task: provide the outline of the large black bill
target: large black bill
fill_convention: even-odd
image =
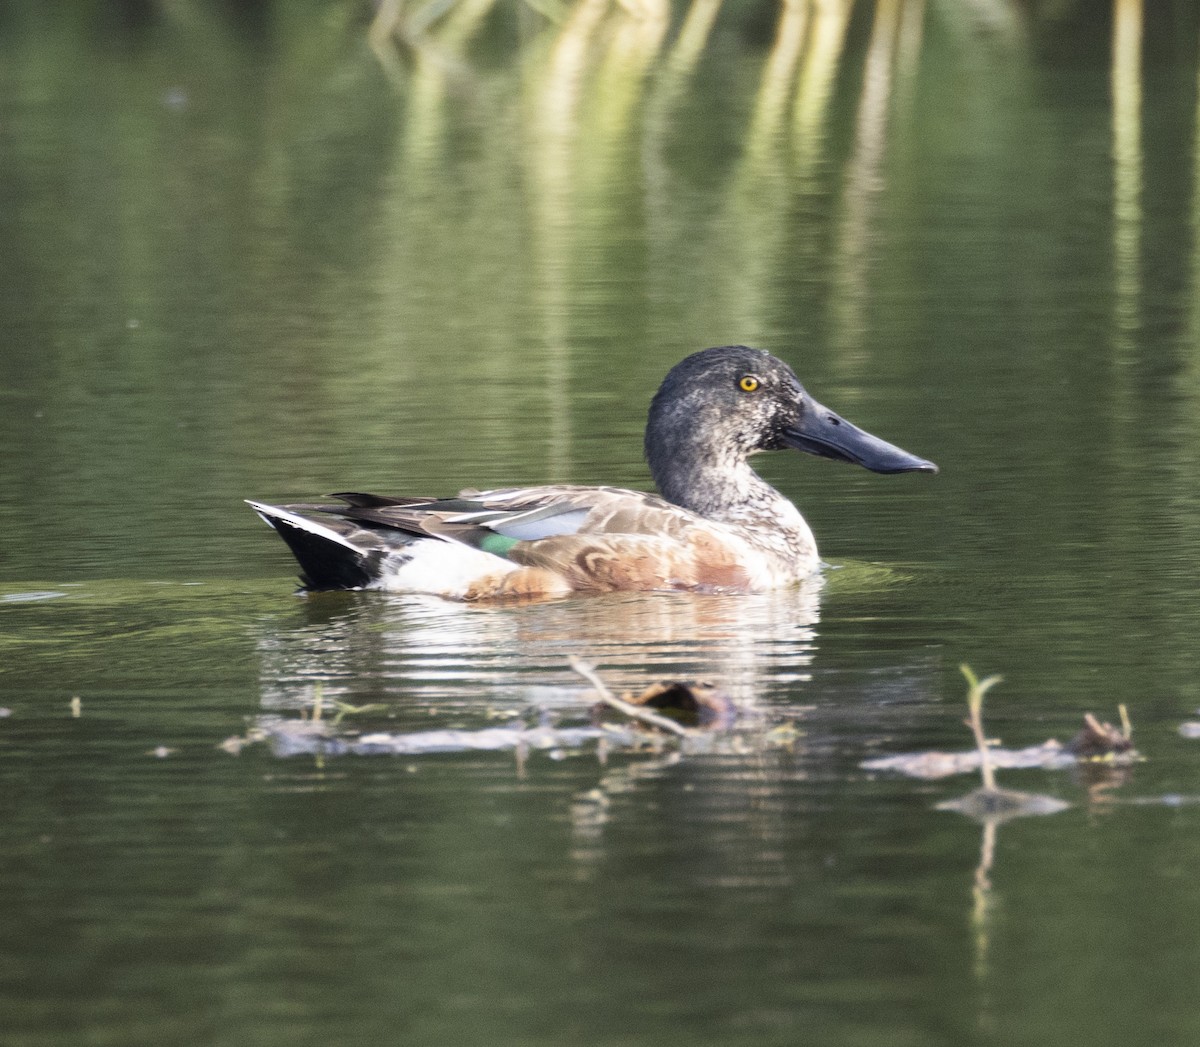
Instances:
[[[891,473],[911,471],[937,472],[937,466],[932,462],[921,458],[870,434],[842,418],[813,400],[808,399],[801,421],[795,427],[784,430],[783,441],[788,446],[818,456],[850,462],[879,473]]]

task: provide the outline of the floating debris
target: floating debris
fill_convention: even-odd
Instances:
[[[1125,705],[1121,704],[1119,709],[1122,725],[1119,729],[1108,723],[1100,723],[1090,712],[1084,715],[1084,726],[1067,745],[1066,749],[1080,760],[1109,760],[1122,755],[1135,754],[1131,737],[1132,727]]]
[[[728,728],[736,718],[736,708],[731,698],[709,682],[658,681],[651,684],[636,696],[628,693],[618,699],[598,676],[594,666],[572,656],[570,662],[571,668],[593,685],[602,703],[627,717],[676,735],[684,736],[689,728]]]
[[[238,755],[250,745],[268,743],[275,755],[283,757],[302,755],[327,756],[352,755],[420,755],[479,751],[492,752],[565,751],[582,749],[593,744],[613,744],[632,749],[645,748],[646,735],[609,725],[573,727],[528,726],[523,724],[477,729],[440,729],[411,732],[373,732],[359,735],[336,733],[330,721],[265,717],[243,735],[228,738],[217,746],[232,755]]]
[[[245,736],[232,736],[219,743],[218,748],[232,755],[240,755],[241,751],[248,746],[265,741],[269,735],[262,728],[254,727],[247,731]]]
[[[924,780],[935,780],[980,770],[983,758],[979,750],[959,752],[933,751],[893,755],[869,759],[860,764],[863,769],[877,771],[893,771]],[[1001,747],[988,747],[988,758],[992,767],[999,769],[1062,769],[1075,766],[1079,759],[1060,743],[1052,739],[1039,745],[1014,750]]]
[[[74,696],[70,699],[69,706],[72,718],[80,718],[82,714],[82,699],[78,696]]]
[[[796,727],[794,723],[789,722],[772,727],[765,735],[765,741],[774,748],[787,749],[792,749],[798,741],[805,737],[806,732]]]
[[[640,695],[625,699],[632,705],[653,709],[687,726],[710,728],[731,726],[736,714],[736,709],[731,698],[712,684],[705,682],[659,681],[646,688]]]
[[[550,752],[579,749],[602,738],[613,739],[612,731],[601,728],[582,727],[568,728],[542,728],[498,727],[475,730],[449,729],[407,733],[376,732],[355,737],[328,737],[317,739],[283,730],[270,732],[270,741],[276,755],[286,756],[317,752],[327,755],[414,755],[476,751],[497,752],[522,750]],[[620,743],[633,745],[635,740],[630,734],[617,737]]]
[[[562,724],[547,709],[535,706],[522,710],[488,707],[486,719],[508,718],[511,722],[470,729],[460,727],[402,732],[355,729],[343,723],[346,716],[387,711],[384,705],[353,706],[325,698],[319,683],[297,719],[273,715],[259,717],[245,734],[226,738],[217,748],[238,756],[246,747],[265,742],[277,756],[416,755],[463,752],[515,752],[520,765],[528,752],[544,752],[556,760],[576,751],[593,750],[603,762],[610,752],[646,753],[670,749],[676,753],[747,752],[770,749],[793,749],[803,734],[794,724],[766,725],[759,720],[743,718],[740,733],[726,730],[737,717],[735,702],[712,684],[665,681],[650,685],[637,695],[615,696],[591,664],[572,657],[571,668],[590,683],[604,711],[620,713],[620,722],[599,719],[589,696],[572,710],[577,722]],[[442,711],[429,708],[430,716]],[[331,705],[338,712],[328,716]]]
[[[265,742],[276,756],[412,756],[469,752],[515,752],[519,758],[530,752],[543,752],[557,759],[576,752],[595,752],[602,760],[613,753],[661,753],[665,748],[691,755],[719,753],[745,755],[756,751],[793,750],[802,733],[792,726],[747,736],[721,732],[692,731],[676,737],[657,731],[648,731],[638,724],[558,725],[530,726],[523,723],[475,729],[449,728],[409,732],[374,732],[359,734],[331,730],[328,721],[317,725],[308,720],[263,717],[244,735],[227,738],[216,747],[232,755],[240,755],[245,748]]]
[[[998,675],[979,680],[969,666],[964,664],[959,668],[969,685],[967,700],[969,715],[966,723],[973,733],[976,743],[976,755],[982,781],[981,787],[959,798],[939,803],[936,808],[965,814],[991,827],[1016,817],[1057,813],[1071,806],[1066,802],[1051,796],[1001,789],[996,785],[994,755],[983,728],[982,711],[985,693],[1002,680]]]
[[[678,736],[686,736],[690,730],[674,720],[642,707],[629,700],[617,698],[608,688],[597,674],[594,667],[581,659],[572,656],[569,661],[572,669],[593,685],[601,702],[629,718]]]
[[[979,770],[987,788],[994,785],[992,769],[1064,769],[1090,762],[1127,766],[1143,760],[1132,744],[1132,727],[1125,705],[1118,706],[1122,727],[1117,728],[1108,723],[1100,723],[1092,713],[1085,713],[1083,728],[1065,745],[1054,739],[1020,749],[1009,749],[998,746],[984,737],[981,716],[983,694],[1001,680],[994,676],[980,682],[966,665],[962,669],[971,689],[968,696],[970,715],[966,722],[976,737],[976,749],[963,752],[933,751],[892,755],[865,760],[860,765],[864,770],[898,772],[915,778],[934,780]]]

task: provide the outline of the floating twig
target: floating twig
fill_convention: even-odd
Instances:
[[[969,685],[967,700],[970,715],[966,722],[973,732],[979,754],[982,785],[965,796],[935,805],[940,810],[953,810],[967,815],[985,823],[999,823],[1019,816],[1052,814],[1067,808],[1068,804],[1054,797],[999,788],[995,785],[995,775],[988,743],[982,721],[982,708],[985,693],[1000,680],[1000,676],[992,676],[980,681],[968,665],[959,666]]]
[[[334,703],[336,711],[332,721],[333,727],[338,727],[346,716],[358,715],[376,712],[383,712],[389,709],[387,705],[380,703],[370,703],[358,706],[335,699]]]
[[[569,660],[570,667],[593,686],[602,702],[628,717],[681,737],[687,737],[691,732],[675,721],[646,709],[617,698],[602,681],[592,665],[572,655]]]
[[[1120,756],[1136,758],[1131,738],[1132,728],[1125,705],[1120,705],[1119,709],[1122,725],[1120,729],[1107,722],[1102,723],[1090,712],[1084,714],[1084,726],[1067,745],[1067,749],[1081,761],[1111,761]]]
[[[967,722],[973,733],[980,756],[980,769],[983,788],[992,792],[996,790],[994,771],[990,757],[988,742],[983,729],[982,712],[984,697],[987,691],[1003,679],[998,675],[990,676],[980,681],[968,665],[962,664],[959,669],[968,682],[969,688],[967,699],[969,714]]]

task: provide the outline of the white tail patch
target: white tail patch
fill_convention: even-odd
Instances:
[[[362,552],[353,542],[335,530],[310,518],[304,517],[284,509],[262,503],[246,500],[246,504],[250,505],[265,523],[276,530],[276,520],[284,521],[295,528],[311,533],[355,552]]]
[[[423,593],[462,599],[477,581],[520,569],[518,565],[495,555],[457,543],[435,538],[419,539],[406,546],[404,562],[384,572],[376,586],[390,591]]]
[[[386,532],[375,535],[360,530],[347,536],[319,521],[283,508],[247,500],[247,504],[274,530],[280,523],[301,530],[358,554],[389,549],[378,569],[378,575],[365,587],[391,591],[430,594],[462,600],[471,588],[482,579],[495,578],[519,569],[519,565],[496,555],[457,542],[435,537],[416,539],[404,534],[394,543],[388,541]]]

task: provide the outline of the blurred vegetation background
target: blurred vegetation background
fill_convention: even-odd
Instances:
[[[75,566],[98,569],[149,536],[168,557],[186,517],[194,544],[217,559],[242,495],[298,496],[351,485],[436,491],[525,480],[648,483],[639,448],[646,401],[669,364],[701,345],[746,341],[779,350],[829,403],[915,450],[1011,448],[1011,462],[1046,456],[1033,434],[1052,417],[1090,450],[1047,464],[1051,482],[1079,484],[1081,454],[1137,468],[1152,413],[1196,396],[1200,255],[1196,84],[1200,13],[1195,3],[890,0],[385,0],[82,2],[63,8],[10,0],[0,4],[0,392],[7,459],[0,481],[76,511],[88,532]],[[1019,468],[996,502],[1019,534],[1035,491]],[[819,527],[827,510],[818,491],[802,494]],[[805,480],[786,468],[771,476],[793,494]],[[843,498],[856,498],[860,479],[839,477]],[[36,534],[9,555],[36,559]],[[1066,499],[1059,522],[1079,526]]]

